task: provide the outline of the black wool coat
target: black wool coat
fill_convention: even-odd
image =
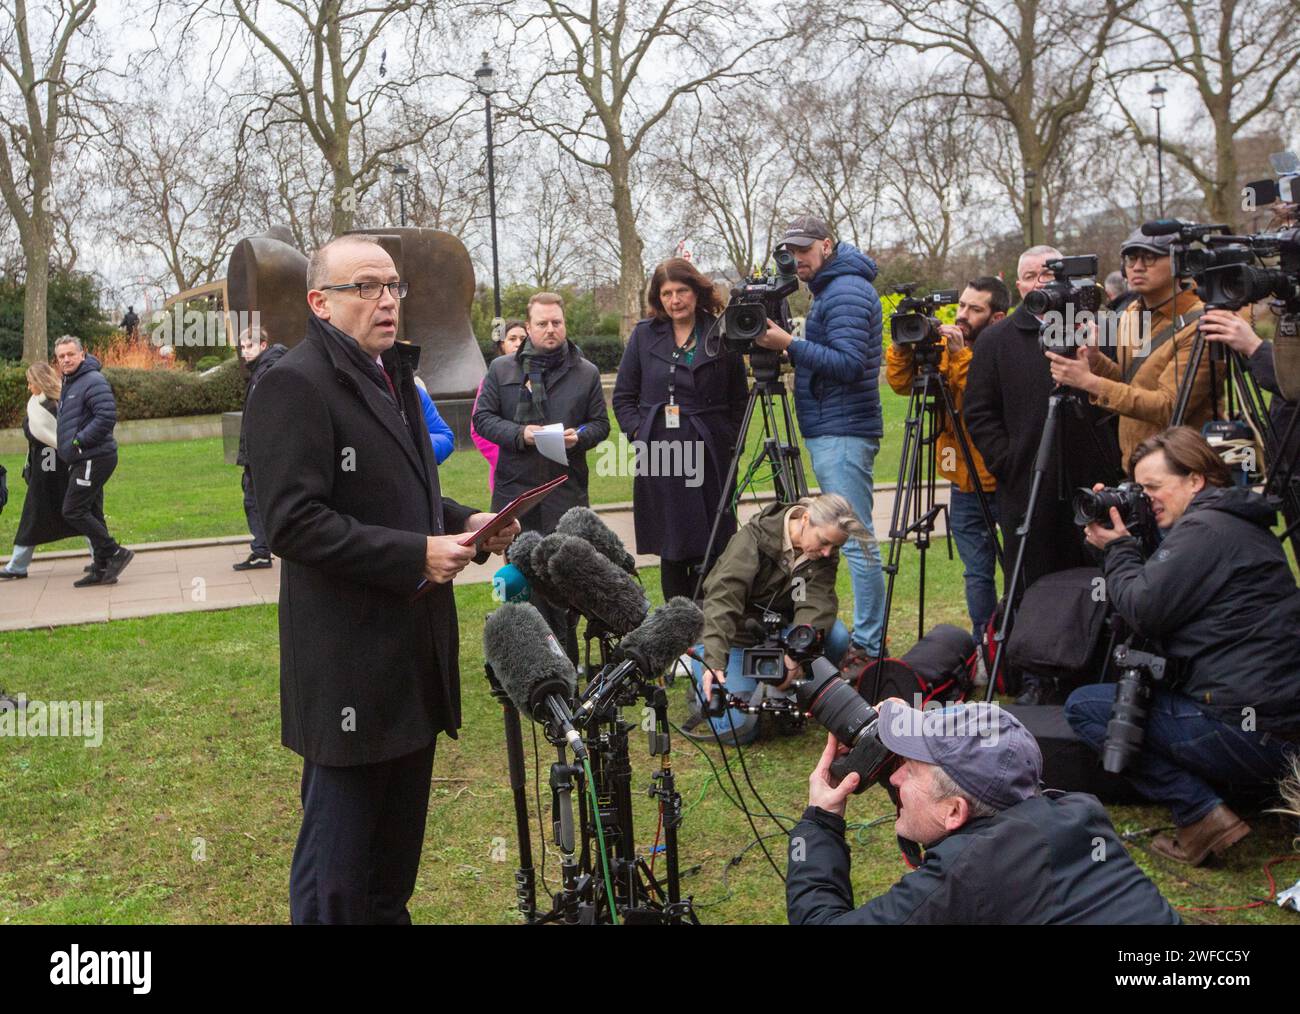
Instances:
[[[24,419],[23,430],[28,442],[28,453],[23,472],[28,486],[14,545],[37,546],[81,534],[63,519],[62,509],[70,474],[70,466],[57,456],[56,451],[34,436],[28,422]],[[41,406],[34,411],[56,413],[57,404],[43,398]],[[102,513],[102,488],[97,495],[100,513]]]
[[[272,551],[282,559],[280,609],[282,742],[318,765],[353,766],[391,760],[428,746],[440,731],[453,736],[460,724],[457,618],[451,584],[434,584],[420,598],[413,598],[423,578],[427,536],[463,532],[473,510],[443,497],[413,378],[419,349],[399,343],[382,355],[406,417],[347,352],[347,336],[311,317],[305,338],[260,379],[248,403],[248,456],[255,478],[255,493]]]
[[[622,358],[613,394],[613,407],[618,424],[629,441],[642,441],[647,447],[634,480],[634,522],[638,553],[655,554],[670,560],[692,560],[704,555],[745,410],[748,391],[742,357],[727,354],[720,340],[703,341],[714,325],[712,317],[699,316],[697,346],[693,363],[688,367],[681,359],[673,369],[675,341],[671,320],[647,319],[636,324]],[[668,430],[665,416],[670,378],[675,372],[674,401],[679,406],[681,427]],[[734,514],[727,512],[720,526],[715,557],[737,528]],[[700,471],[692,477],[683,473],[688,462]],[[709,355],[706,347],[717,345],[716,355]]]
[[[567,342],[565,362],[545,374],[548,414],[544,424],[562,423],[565,428],[582,429],[576,445],[568,450],[568,467],[546,458],[535,448],[523,443],[524,426],[514,421],[525,377],[520,367],[517,355],[502,356],[493,361],[481,387],[473,417],[475,432],[500,447],[491,508],[497,512],[522,493],[567,473],[568,480],[520,520],[523,528],[551,533],[562,515],[573,506],[589,506],[587,452],[608,437],[610,426],[598,368],[571,342]]]
[[[1014,533],[1027,510],[1034,466],[1047,415],[1049,397],[1054,389],[1049,362],[1039,346],[1039,321],[1021,304],[1011,316],[988,327],[976,341],[962,411],[970,436],[998,484],[997,496],[1007,569],[1015,562],[1018,540]],[[1070,568],[1096,565],[1085,545],[1081,529],[1074,525],[1071,503],[1075,490],[1101,482],[1110,485],[1122,479],[1117,438],[1107,415],[1082,396],[1061,405],[1056,440],[1044,479],[1026,553],[1022,590],[1043,575]]]

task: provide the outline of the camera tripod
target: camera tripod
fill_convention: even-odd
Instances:
[[[1213,419],[1231,419],[1241,414],[1261,440],[1264,455],[1265,495],[1279,501],[1288,527],[1280,537],[1283,541],[1290,539],[1296,553],[1300,556],[1300,493],[1295,482],[1297,455],[1293,454],[1288,463],[1286,452],[1296,430],[1296,419],[1300,412],[1294,413],[1285,433],[1279,442],[1259,381],[1249,369],[1242,354],[1216,342],[1211,347],[1208,362]],[[1199,325],[1189,355],[1187,370],[1180,381],[1170,422],[1170,427],[1184,424],[1196,377],[1205,358],[1207,340]],[[1224,404],[1221,416],[1216,366],[1222,369],[1224,376]],[[1294,326],[1293,314],[1283,316],[1282,326]],[[1237,307],[1210,305],[1206,309],[1225,309],[1235,313]]]
[[[752,484],[764,462],[769,463],[772,469],[777,501],[791,504],[809,493],[799,449],[794,439],[795,429],[787,388],[781,380],[781,353],[755,348],[749,354],[754,381],[750,389],[734,452],[729,463],[693,597],[699,601],[707,571],[711,561],[722,519]],[[761,449],[749,465],[743,478],[736,484],[741,459],[745,452],[749,431],[756,409],[761,411],[764,437]]]
[[[938,516],[943,516],[947,535],[949,559],[953,559],[949,506],[936,503],[936,445],[946,421],[951,419],[961,455],[975,487],[985,527],[993,541],[999,565],[1005,570],[996,524],[981,484],[970,445],[946,381],[939,368],[943,345],[931,342],[913,347],[914,374],[904,427],[904,436],[889,532],[890,541],[887,561],[883,568],[887,576],[883,623],[875,668],[876,672],[872,699],[878,701],[895,583],[899,571],[903,546],[913,534],[920,557],[918,576],[918,641],[925,633],[926,557]]]
[[[1016,529],[1017,545],[1012,571],[1005,577],[1004,596],[1005,608],[997,631],[994,636],[995,648],[985,698],[990,703],[995,695],[1004,660],[1008,634],[1012,627],[1023,576],[1026,553],[1045,475],[1054,457],[1062,474],[1057,484],[1063,492],[1066,487],[1058,439],[1061,408],[1068,404],[1079,417],[1084,415],[1086,399],[1082,392],[1058,384],[1049,395],[1047,412],[1033,467],[1030,492],[1025,514]],[[1088,431],[1101,456],[1105,457],[1094,427],[1088,426]]]

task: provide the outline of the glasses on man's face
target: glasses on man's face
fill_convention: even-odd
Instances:
[[[1145,266],[1151,266],[1158,260],[1162,258],[1162,255],[1149,251],[1143,251],[1135,253],[1126,253],[1123,258],[1126,266],[1136,266],[1139,262]]]
[[[368,300],[376,300],[380,298],[382,290],[386,288],[395,299],[402,300],[409,292],[409,283],[402,281],[384,283],[376,282],[367,282],[340,284],[321,287],[321,291],[334,291],[355,290],[360,298]]]

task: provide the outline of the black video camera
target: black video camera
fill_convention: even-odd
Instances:
[[[1108,529],[1114,528],[1109,514],[1112,508],[1118,509],[1123,526],[1140,541],[1144,558],[1151,555],[1158,541],[1156,520],[1151,500],[1137,482],[1124,482],[1115,487],[1107,487],[1100,490],[1079,489],[1073,499],[1074,521],[1080,528],[1094,522]]]
[[[1192,278],[1206,309],[1222,309],[1235,312],[1251,304],[1265,300],[1276,300],[1284,314],[1300,313],[1300,228],[1294,227],[1272,233],[1234,235],[1222,224],[1190,223],[1172,220],[1145,223],[1141,230],[1148,235],[1174,235],[1172,272],[1179,278]]]
[[[1097,255],[1079,255],[1048,261],[1045,266],[1054,274],[1053,281],[1024,295],[1025,308],[1039,318],[1044,318],[1040,344],[1043,349],[1067,356],[1086,342],[1086,335],[1080,324],[1094,322],[1101,307],[1104,291],[1097,283],[1098,259]]]
[[[781,632],[785,622],[780,615],[769,611],[764,613],[761,623],[753,620],[748,621],[755,628],[761,628],[763,641],[759,645],[742,649],[742,662],[741,675],[762,682],[776,684],[784,682],[786,678],[784,656],[788,655],[801,663],[820,654],[822,637],[811,625],[803,624],[793,627],[786,633]]]
[[[894,344],[920,351],[927,346],[937,348],[941,343],[942,337],[939,331],[941,323],[934,314],[944,306],[955,305],[959,298],[959,290],[942,290],[923,297],[913,297],[917,284],[911,283],[897,286],[892,291],[903,296],[890,318],[891,338]]]
[[[794,256],[782,245],[772,251],[775,270],[771,275],[758,274],[733,288],[731,298],[723,313],[721,331],[728,349],[735,352],[749,352],[757,339],[767,332],[769,318],[788,332],[792,327],[787,300],[799,287]]]

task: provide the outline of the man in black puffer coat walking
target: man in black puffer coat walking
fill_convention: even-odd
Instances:
[[[65,335],[55,343],[55,359],[64,378],[57,419],[58,456],[72,467],[63,507],[64,520],[92,542],[93,562],[87,574],[73,584],[77,587],[115,583],[135,554],[129,549],[119,546],[108,531],[102,510],[102,490],[117,466],[117,444],[112,434],[117,420],[114,395],[97,359],[87,355],[79,339]]]

